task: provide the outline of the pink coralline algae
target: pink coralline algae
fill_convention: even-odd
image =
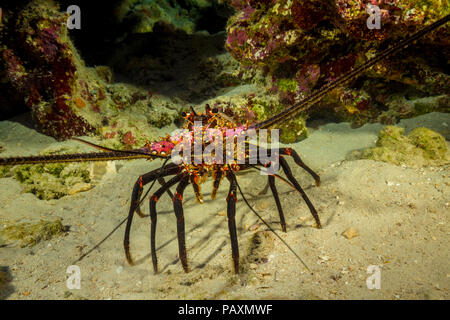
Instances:
[[[169,154],[171,151],[175,146],[176,145],[171,142],[167,141],[162,141],[158,142],[152,143],[151,148],[151,152],[155,151],[156,152],[159,154]]]
[[[135,144],[135,139],[131,131],[127,131],[129,132],[126,132],[122,140],[122,142],[126,145],[130,146]]]
[[[292,23],[297,27],[304,30],[309,30],[316,26],[319,22],[329,18],[328,14],[333,13],[332,8],[333,10],[331,1],[304,0],[305,1],[293,1],[291,8]]]
[[[0,50],[6,75],[13,89],[23,96],[26,105],[31,109],[33,118],[37,122],[43,133],[50,135],[58,139],[65,139],[75,135],[81,135],[86,134],[95,130],[84,119],[76,114],[68,104],[72,95],[76,69],[72,50],[67,39],[66,15],[55,10],[45,2],[32,2],[26,6],[19,13],[17,19],[18,24],[12,28],[13,21],[5,21],[6,28],[1,35],[4,45]]]
[[[392,43],[450,13],[449,4],[438,0],[419,1],[405,0],[322,0],[285,0],[259,1],[242,0],[230,2],[238,12],[228,21],[227,28],[228,36],[226,47],[233,57],[245,68],[260,69],[272,78],[271,91],[278,93],[282,102],[286,104],[294,103],[316,88],[329,82],[367,60],[371,56],[376,55],[382,41]],[[442,52],[448,56],[448,50],[443,49],[449,45],[450,29],[447,25],[424,37],[420,42],[426,50],[419,52],[408,49],[411,55],[421,57],[413,59],[399,55],[388,61],[381,62],[365,75],[375,82],[380,78],[389,79],[424,91],[428,94],[448,94],[450,80],[444,69],[433,74],[418,70],[430,70],[427,51]],[[352,114],[359,114],[359,119],[376,116],[374,101],[362,88],[355,88],[353,83],[349,83],[348,87],[340,89],[330,95],[322,103],[335,108],[345,107]],[[372,13],[373,6],[379,9],[381,29],[369,28],[368,21]],[[352,92],[353,101],[341,98],[342,92]],[[405,59],[410,59],[409,64],[405,63]]]
[[[59,36],[54,27],[52,28],[46,28],[42,29],[37,38],[37,42],[38,46],[36,48],[41,51],[41,57],[46,61],[44,62],[50,63],[54,62],[57,58],[61,45],[58,40]]]
[[[303,66],[302,66],[298,72],[297,71],[295,79],[296,78],[298,85],[298,90],[301,92],[308,93],[318,80],[320,75],[320,66],[316,64],[307,64]]]
[[[369,29],[366,24],[369,17],[367,10],[369,2],[360,0],[327,0],[323,1],[311,0],[298,1],[286,0],[265,1],[259,2],[246,0],[231,2],[239,12],[229,20],[227,28],[228,33],[227,48],[234,57],[245,65],[252,65],[256,63],[273,67],[280,61],[319,60],[329,57],[331,46],[342,44],[354,38],[369,40],[383,40],[389,38],[395,38],[415,31],[425,23],[430,23],[446,12],[439,13],[431,9],[415,8],[414,1],[371,1],[372,5],[378,5],[381,11],[381,23],[383,27],[379,30]],[[317,53],[325,53],[318,57]]]

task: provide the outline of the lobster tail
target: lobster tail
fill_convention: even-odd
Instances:
[[[327,84],[311,94],[301,101],[289,107],[280,113],[264,121],[254,125],[252,127],[256,129],[262,129],[271,127],[273,125],[294,117],[298,114],[309,109],[323,98],[327,94],[334,89],[350,81],[382,60],[393,55],[406,47],[421,37],[447,23],[450,19],[450,15],[448,15],[417,32],[411,36],[401,41],[395,45],[380,52],[376,57],[372,58],[365,63],[342,75],[334,81]]]

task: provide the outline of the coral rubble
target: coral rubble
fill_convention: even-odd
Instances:
[[[93,185],[91,182],[89,167],[89,163],[55,163],[53,164],[27,165],[22,165],[13,167],[12,171],[15,177],[22,185],[25,192],[30,192],[34,194],[40,199],[47,200],[54,199],[58,199],[64,196],[73,194],[91,189]],[[61,148],[55,149],[51,148],[41,152],[42,156],[67,152],[74,153],[74,150],[62,149]]]
[[[413,130],[406,137],[404,134],[404,128],[392,126],[388,126],[380,131],[376,147],[366,149],[361,152],[357,152],[352,156],[363,159],[369,159],[392,163],[398,165],[404,165],[410,167],[438,166],[450,163],[450,153],[445,138],[438,133],[427,128],[420,127]]]

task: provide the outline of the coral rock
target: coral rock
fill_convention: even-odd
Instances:
[[[364,150],[359,157],[365,159],[369,159],[392,163],[398,165],[405,165],[411,167],[438,166],[450,163],[450,153],[445,138],[438,133],[426,128],[416,128],[407,136],[404,135],[404,129],[399,127],[391,126],[386,126],[380,133],[375,147]]]
[[[307,0],[301,1],[281,0],[275,1],[231,1],[237,12],[229,20],[227,26],[228,38],[225,46],[232,56],[245,68],[259,69],[272,79],[272,92],[278,93],[281,103],[291,104],[300,100],[309,92],[336,79],[340,75],[365,62],[385,46],[381,41],[391,44],[450,13],[448,1],[431,0],[425,1],[399,0],[389,1],[332,0],[320,1]],[[382,112],[374,96],[382,90],[388,95],[393,95],[397,91],[406,96],[413,88],[419,97],[448,94],[450,81],[445,66],[449,58],[448,43],[450,28],[448,24],[418,40],[422,50],[412,47],[405,50],[406,54],[400,54],[379,63],[363,75],[369,79],[359,83],[351,82],[329,94],[315,109],[321,112],[335,113],[343,120],[359,125],[365,122],[376,122]],[[369,18],[370,5],[379,6],[381,15],[381,29],[368,29],[367,22]],[[378,79],[384,79],[383,85]]]

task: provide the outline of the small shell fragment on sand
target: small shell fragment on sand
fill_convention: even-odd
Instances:
[[[74,195],[74,194],[82,192],[87,191],[93,188],[93,185],[89,183],[77,183],[68,190],[68,194],[70,195]]]
[[[263,201],[259,201],[256,205],[256,209],[260,210],[264,210],[268,208],[270,206],[271,202],[266,200],[261,200]]]
[[[255,223],[257,224],[254,224],[249,227],[248,228],[249,231],[255,231],[259,229],[260,225],[261,224]]]
[[[114,161],[103,161],[99,162],[94,162],[90,164],[89,171],[90,177],[91,179],[96,181],[100,181],[103,176],[109,174],[113,174],[117,173],[116,165]]]
[[[351,227],[342,233],[342,234],[345,238],[350,239],[351,239],[355,237],[359,236],[358,230],[353,227]]]

